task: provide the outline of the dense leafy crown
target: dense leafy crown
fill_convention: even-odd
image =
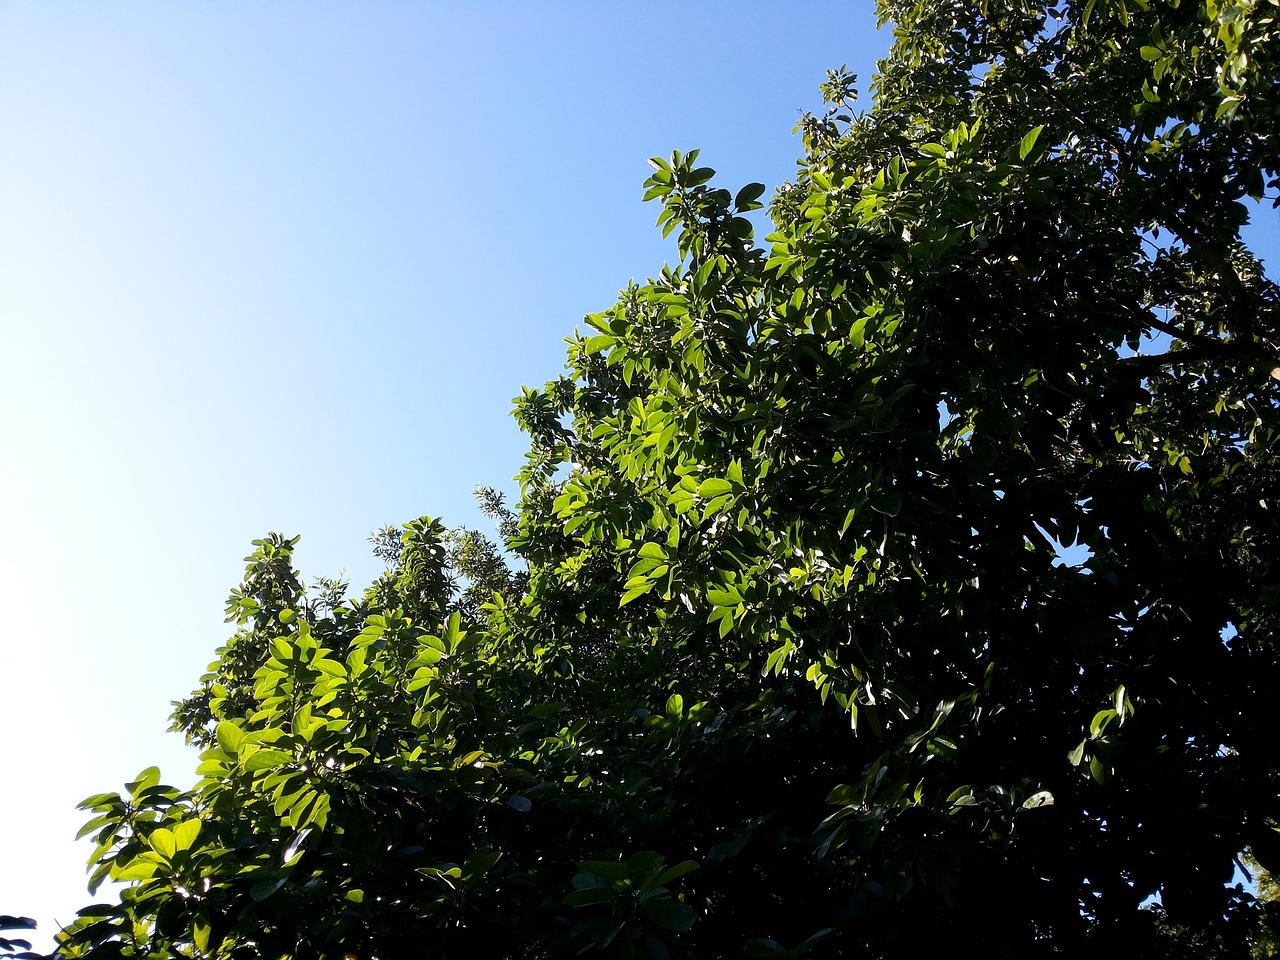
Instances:
[[[333,582],[306,600],[283,537],[261,540],[228,610],[239,629],[175,723],[204,748],[196,788],[181,794],[147,770],[122,793],[91,797],[94,879],[125,881],[120,903],[90,907],[64,936],[64,955],[95,957],[545,957],[910,956],[967,940],[975,955],[1075,954],[1091,944],[1239,955],[1265,909],[1232,879],[1239,853],[1275,863],[1280,746],[1270,732],[1280,606],[1280,295],[1240,239],[1247,199],[1274,196],[1280,159],[1280,5],[1276,0],[884,1],[896,37],[866,113],[855,110],[854,78],[834,70],[823,89],[830,109],[801,121],[805,150],[795,181],[776,191],[765,249],[755,245],[752,217],[765,188],[718,189],[694,152],[656,161],[647,188],[681,260],[622,296],[571,342],[567,375],[516,400],[531,446],[514,512],[487,494],[518,575],[492,542],[424,519],[375,538],[389,572],[356,600]]]

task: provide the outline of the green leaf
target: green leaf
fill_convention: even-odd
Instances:
[[[197,818],[191,818],[178,825],[173,831],[176,849],[181,851],[190,849],[198,837],[202,827],[202,821]]]
[[[1042,124],[1035,127],[1031,130],[1022,138],[1019,149],[1019,158],[1025,161],[1032,152],[1041,133],[1044,128]]]
[[[650,541],[642,544],[639,550],[639,556],[664,562],[668,560],[668,555],[662,545],[658,543]]]
[[[734,198],[734,207],[739,211],[744,211],[756,209],[760,206],[758,202],[760,197],[766,192],[766,186],[762,183],[749,183],[740,189]]]
[[[673,692],[667,700],[665,708],[665,713],[670,717],[677,720],[683,717],[684,710],[683,697],[679,694]]]
[[[562,899],[566,905],[578,907],[610,902],[618,898],[618,893],[614,888],[606,886],[599,886],[574,890]]]
[[[202,915],[197,915],[193,920],[192,928],[193,942],[197,949],[202,953],[209,953],[210,939],[212,929],[209,921]]]
[[[638,598],[650,592],[655,587],[655,581],[647,580],[628,589],[623,593],[618,606],[623,606]]]
[[[132,798],[136,800],[148,789],[158,784],[160,773],[159,768],[155,766],[150,766],[139,773],[134,781],[126,784]]]
[[[135,859],[120,869],[111,868],[111,878],[116,881],[125,883],[148,880],[154,877],[160,865],[152,861]]]
[[[1096,782],[1100,784],[1104,784],[1107,777],[1107,772],[1105,767],[1100,758],[1095,756],[1090,759],[1090,771],[1091,775]]]
[[[1090,724],[1090,733],[1091,737],[1096,738],[1100,736],[1118,715],[1117,711],[1113,709],[1106,709],[1096,713]]]
[[[123,808],[124,804],[119,794],[115,793],[100,793],[89,796],[77,804],[78,809],[108,809],[116,807]]]
[[[228,720],[223,720],[218,723],[215,732],[216,740],[219,746],[228,756],[233,757],[237,756],[245,735],[243,731],[234,723]]]
[[[686,860],[663,871],[653,882],[654,887],[667,886],[670,882],[678,878],[698,869],[700,865],[694,860]]]
[[[584,861],[577,864],[583,874],[600,878],[604,880],[619,883],[624,882],[631,878],[627,864],[609,861]],[[576,877],[574,883],[575,887],[580,886]]]
[[[312,666],[329,676],[337,678],[345,678],[347,674],[345,666],[339,661],[327,658],[317,658],[312,662]]]
[[[116,822],[116,818],[110,814],[104,814],[93,818],[84,824],[76,834],[75,839],[78,840],[88,835],[98,831],[106,825]]]
[[[664,929],[681,932],[689,931],[696,921],[696,915],[692,909],[685,904],[674,899],[662,898],[647,901],[642,908],[642,916],[649,922]]]
[[[457,651],[465,632],[461,628],[461,618],[459,613],[455,611],[450,615],[445,624],[446,628],[443,640],[448,651],[452,653]]]
[[[171,860],[177,851],[177,847],[174,835],[171,831],[165,828],[157,828],[148,836],[148,841],[152,848],[166,860]]]
[[[735,607],[743,602],[743,599],[737,590],[731,587],[723,590],[712,588],[708,588],[706,592],[707,599],[713,604],[718,607]]]
[[[257,902],[263,901],[271,897],[283,887],[287,881],[287,877],[283,877],[275,880],[266,880],[253,885],[249,891],[251,899]]]
[[[727,471],[727,479],[734,489],[739,489],[745,486],[742,464],[740,460],[734,460],[730,462]]]
[[[840,528],[840,534],[843,535],[848,529],[856,517],[858,509],[854,508],[849,510]]]
[[[293,754],[275,749],[260,749],[243,760],[243,768],[248,772],[256,772],[277,767],[286,763],[291,763],[294,759]]]
[[[610,335],[601,334],[590,337],[585,343],[584,351],[588,355],[595,355],[607,349],[616,343],[616,338]]]
[[[733,492],[733,484],[725,479],[711,478],[700,482],[697,492],[698,498],[709,499]]]
[[[1053,794],[1046,790],[1041,790],[1026,798],[1020,806],[1020,810],[1031,810],[1053,805],[1054,799]]]

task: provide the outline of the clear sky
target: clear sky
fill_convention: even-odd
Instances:
[[[360,587],[378,572],[365,540],[372,529],[430,512],[452,523],[484,524],[470,502],[475,483],[511,488],[525,448],[509,414],[511,397],[560,373],[567,337],[586,313],[606,309],[629,279],[654,275],[675,252],[652,227],[658,209],[640,202],[649,156],[698,147],[726,186],[788,180],[801,147],[791,132],[801,109],[817,109],[826,68],[848,62],[866,78],[889,38],[875,33],[872,3],[408,3],[69,3],[5,0],[0,10],[0,570],[6,609],[0,621],[0,911],[67,922],[88,900],[76,802],[158,762],[168,783],[191,783],[194,758],[166,728],[170,701],[189,692],[227,634],[221,608],[254,538],[272,530],[304,536],[297,555],[306,576],[343,571]]]
[[[254,538],[272,530],[304,536],[297,555],[305,575],[346,573],[358,589],[378,572],[365,540],[372,529],[430,512],[452,523],[482,524],[469,495],[477,482],[509,489],[525,448],[509,414],[512,395],[559,374],[566,338],[586,313],[606,309],[629,279],[652,275],[675,253],[652,226],[658,209],[640,203],[648,156],[697,147],[726,187],[788,180],[801,147],[791,131],[802,109],[817,109],[826,68],[848,63],[866,82],[889,37],[875,33],[872,2],[491,2],[66,3],[8,0],[0,5],[0,570],[6,608],[0,622],[0,911],[66,922],[87,902],[76,802],[158,762],[168,783],[189,784],[195,759],[166,728],[171,701],[188,693],[227,634],[221,608]],[[1266,210],[1270,247],[1275,250],[1275,211]]]

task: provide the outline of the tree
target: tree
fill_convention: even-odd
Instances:
[[[89,907],[63,937],[64,956],[393,957],[415,955],[683,957],[913,955],[959,943],[994,956],[1072,955],[1088,950],[1239,955],[1257,941],[1261,906],[1232,876],[1243,850],[1273,870],[1280,746],[1269,733],[1280,606],[1280,293],[1240,238],[1249,199],[1274,198],[1279,167],[1280,6],[1273,0],[1092,0],[1086,3],[882,1],[896,38],[862,113],[847,71],[828,74],[825,112],[801,120],[806,152],[796,178],[773,197],[768,251],[755,246],[751,219],[765,188],[718,189],[694,152],[656,161],[647,187],[681,262],[628,289],[573,342],[566,375],[517,399],[516,415],[531,441],[516,511],[494,509],[519,576],[496,548],[423,519],[374,539],[391,567],[361,598],[305,600],[285,537],[262,540],[227,611],[240,630],[174,722],[205,749],[195,790],[181,794],[145,770],[123,793],[91,796],[94,878],[126,881],[120,903]]]

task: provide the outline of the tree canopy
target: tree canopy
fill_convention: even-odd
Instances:
[[[1274,199],[1280,170],[1280,4],[1275,0],[1088,0],[1084,2],[881,0],[896,39],[860,110],[853,75],[834,69],[821,89],[828,108],[801,120],[805,156],[769,205],[769,234],[757,245],[753,218],[766,188],[720,189],[694,150],[657,160],[646,188],[680,261],[627,290],[572,340],[565,375],[515,400],[530,446],[514,508],[482,491],[501,543],[424,518],[373,537],[388,571],[359,597],[332,580],[305,591],[286,536],[260,539],[226,611],[237,630],[174,722],[202,751],[196,787],[179,792],[147,769],[122,791],[89,797],[92,883],[123,881],[119,902],[91,906],[62,934],[60,954],[79,957],[558,957],[891,956],[966,943],[974,954],[1044,956],[1121,946],[1235,956],[1257,942],[1266,907],[1233,878],[1242,852],[1276,870],[1280,745],[1271,734],[1280,608],[1280,293],[1241,238],[1250,200]]]

